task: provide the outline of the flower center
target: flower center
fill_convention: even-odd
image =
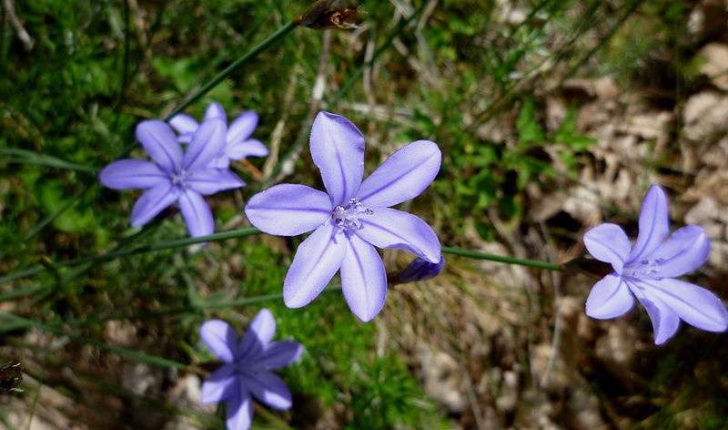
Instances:
[[[335,207],[332,212],[332,219],[339,231],[342,231],[348,234],[363,227],[359,218],[361,215],[372,215],[373,211],[365,206],[355,198],[351,198],[345,205],[340,205]]]
[[[656,259],[645,259],[629,263],[623,270],[624,275],[637,278],[644,278],[661,279],[662,277],[658,275],[659,267],[666,261],[660,257]]]
[[[187,180],[191,177],[191,173],[187,171],[180,167],[177,171],[170,176],[171,181],[174,186],[179,186],[185,188],[187,187]]]

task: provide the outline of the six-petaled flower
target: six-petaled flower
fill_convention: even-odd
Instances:
[[[224,364],[203,382],[200,402],[207,404],[227,402],[227,426],[228,430],[247,430],[251,425],[253,410],[252,397],[272,408],[280,410],[288,409],[292,406],[291,393],[283,381],[270,371],[284,367],[298,360],[303,352],[303,347],[295,341],[270,341],[275,334],[276,324],[270,310],[262,309],[252,321],[243,337],[239,338],[232,327],[226,322],[219,320],[211,320],[204,323],[200,330],[201,339],[208,347]]]
[[[246,184],[236,175],[228,169],[222,169],[210,164],[225,144],[226,127],[224,121],[217,119],[212,119],[205,122],[197,129],[184,153],[173,131],[167,123],[155,120],[143,121],[137,126],[136,133],[137,138],[153,161],[126,159],[117,161],[104,168],[100,174],[100,182],[107,187],[114,189],[141,189],[145,190],[134,206],[131,218],[131,226],[143,226],[168,206],[178,203],[191,236],[195,237],[208,235],[214,232],[214,220],[210,209],[202,196],[216,193],[220,191],[242,187]]]
[[[214,166],[221,168],[228,168],[231,160],[241,160],[249,156],[260,157],[268,155],[268,149],[258,140],[250,138],[258,123],[258,115],[252,111],[244,111],[229,125],[226,137],[226,143],[213,161]],[[190,143],[199,125],[195,119],[186,114],[178,114],[170,119],[169,123],[179,134],[178,140],[182,143]],[[220,103],[212,102],[206,110],[203,122],[212,119],[219,119],[227,122],[227,116]]]
[[[416,197],[433,181],[440,168],[441,152],[435,143],[423,140],[413,142],[393,154],[364,181],[364,138],[356,126],[344,117],[321,111],[313,123],[310,140],[310,150],[314,162],[320,170],[327,193],[303,185],[283,184],[272,187],[254,196],[246,206],[245,213],[252,224],[264,232],[275,235],[294,236],[313,230],[312,234],[300,245],[285,278],[283,296],[287,306],[295,308],[307,305],[320,293],[340,269],[343,294],[353,313],[363,321],[370,321],[383,308],[387,290],[386,272],[382,260],[375,247],[404,249],[432,263],[438,263],[441,257],[439,240],[431,227],[418,217],[389,207]]]
[[[602,224],[588,231],[583,238],[589,252],[598,260],[610,263],[614,271],[595,284],[586,302],[586,313],[593,318],[604,319],[618,317],[631,309],[634,303],[634,296],[645,307],[653,325],[656,344],[662,344],[675,334],[681,319],[691,325],[707,331],[722,332],[728,327],[728,314],[724,305],[715,295],[703,288],[674,278],[696,269],[704,264],[710,252],[709,240],[701,227],[690,225],[669,234],[669,214],[667,197],[661,187],[653,185],[648,191],[643,202],[639,219],[639,235],[633,246],[621,227],[614,224]]]

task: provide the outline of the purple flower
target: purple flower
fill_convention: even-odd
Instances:
[[[444,256],[442,256],[439,262],[435,263],[425,260],[419,257],[415,258],[408,266],[396,275],[396,283],[406,283],[427,280],[438,276],[443,269],[445,264]]]
[[[301,244],[284,281],[284,300],[287,306],[294,308],[305,306],[317,296],[340,269],[343,293],[352,312],[363,321],[370,321],[384,306],[387,287],[386,273],[382,260],[374,247],[403,249],[434,263],[440,262],[440,244],[434,231],[420,218],[390,207],[417,196],[431,183],[439,171],[441,154],[436,143],[422,140],[409,144],[392,155],[364,181],[364,139],[357,127],[344,117],[321,111],[313,123],[310,141],[312,158],[320,170],[328,194],[303,185],[283,184],[272,187],[254,196],[244,210],[251,223],[264,232],[275,235],[294,236],[313,230],[312,234]]]
[[[250,156],[260,157],[268,155],[268,150],[260,141],[250,138],[258,123],[258,115],[252,111],[247,111],[240,114],[230,125],[226,137],[226,143],[220,153],[212,163],[218,168],[228,168],[231,160],[241,160]],[[178,140],[182,143],[189,143],[200,124],[190,116],[185,114],[178,114],[171,118],[169,122],[172,127],[180,133]],[[209,105],[205,114],[204,121],[215,118],[227,121],[226,113],[219,103],[214,102]]]
[[[689,324],[706,331],[723,332],[728,326],[728,313],[724,305],[715,295],[703,288],[674,278],[696,269],[704,264],[710,252],[709,240],[701,227],[692,225],[681,228],[669,235],[669,217],[667,196],[661,187],[653,185],[646,194],[639,217],[639,234],[636,242],[633,246],[623,230],[615,224],[602,224],[588,231],[584,237],[584,242],[591,255],[601,261],[610,263],[615,271],[595,284],[586,302],[586,313],[593,318],[608,319],[621,316],[632,308],[635,297],[646,309],[653,325],[656,344],[662,344],[675,334],[681,319]]]
[[[168,124],[157,120],[143,121],[136,128],[137,138],[153,161],[126,159],[117,161],[104,168],[100,174],[100,181],[104,186],[114,189],[141,189],[145,190],[134,206],[131,218],[131,226],[143,226],[168,206],[178,203],[191,237],[210,235],[214,230],[214,220],[210,209],[202,196],[211,194],[224,190],[238,188],[245,185],[241,179],[229,170],[217,168],[210,165],[211,161],[225,144],[226,125],[222,120],[214,119],[204,122],[194,134],[187,149],[184,153],[174,133]]]
[[[200,403],[209,404],[227,401],[227,429],[232,430],[245,430],[250,427],[253,413],[252,397],[272,408],[280,410],[290,409],[292,403],[290,391],[282,380],[270,371],[284,367],[298,360],[304,349],[299,343],[292,341],[271,342],[277,326],[269,309],[262,309],[253,320],[243,337],[239,338],[229,324],[220,320],[211,320],[204,323],[200,330],[201,338],[208,347],[224,364],[203,382]]]

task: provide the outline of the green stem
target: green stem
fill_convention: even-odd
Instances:
[[[40,222],[33,227],[25,236],[23,240],[27,242],[37,235],[44,228],[51,223],[71,207],[80,201],[80,199],[86,190],[84,189],[76,192],[70,199],[63,203],[59,209],[43,218]]]
[[[116,250],[98,255],[83,257],[56,263],[53,267],[66,267],[106,261],[118,258],[150,252],[179,248],[202,243],[220,241],[256,235],[262,232],[255,228],[247,228],[227,231],[201,237],[176,239]],[[442,247],[442,253],[474,259],[486,260],[537,268],[552,271],[562,271],[561,265],[534,260],[517,258],[472,251],[451,247]],[[43,264],[22,271],[0,277],[0,284],[21,278],[35,275],[47,269]],[[28,291],[17,292],[9,297],[31,294],[37,290],[29,287]]]
[[[373,66],[373,65],[379,58],[392,44],[395,38],[399,36],[403,29],[408,25],[423,12],[428,3],[429,2],[422,2],[422,5],[416,10],[410,16],[398,23],[397,27],[390,33],[384,43],[376,49],[371,58],[362,64],[348,80],[342,85],[340,90],[330,102],[332,105],[336,105],[351,89],[356,82],[363,74],[365,69]]]
[[[365,69],[372,66],[379,57],[392,46],[394,39],[401,34],[402,30],[414,20],[423,11],[428,2],[424,2],[412,15],[401,21],[393,31],[388,36],[384,43],[379,46],[375,51],[371,59],[360,65],[357,69],[344,83],[331,100],[323,100],[329,107],[336,106],[353,87],[358,80],[363,74]],[[299,135],[290,149],[283,158],[284,161],[289,161],[300,153],[302,147],[307,141],[310,135],[310,129],[313,121],[313,117],[306,120]],[[265,187],[269,186],[274,177],[280,172],[282,167],[285,163],[278,163],[263,184]]]
[[[9,321],[22,324],[28,327],[33,327],[46,332],[59,336],[64,336],[99,348],[105,350],[133,359],[146,362],[155,365],[168,368],[183,369],[187,365],[164,358],[150,355],[134,350],[105,343],[91,339],[86,338],[80,335],[65,333],[62,328],[44,324],[25,318],[19,316],[10,312],[0,311],[0,317]]]
[[[0,303],[12,300],[21,297],[25,296],[32,295],[39,292],[49,290],[50,287],[43,285],[36,285],[28,287],[19,289],[13,289],[6,293],[0,294]]]
[[[83,264],[100,262],[138,254],[184,247],[191,245],[209,242],[213,242],[245,237],[259,234],[260,230],[253,228],[247,228],[245,229],[232,230],[201,237],[177,239],[165,241],[115,250],[98,255],[83,257],[55,263],[55,267],[63,267],[83,265]],[[41,264],[28,269],[1,277],[0,278],[0,284],[4,283],[17,279],[35,275],[41,272],[47,268]]]
[[[473,251],[464,250],[452,247],[442,247],[442,253],[454,255],[474,259],[485,260],[503,263],[537,268],[552,271],[562,271],[562,266],[561,265],[535,260],[517,258]]]
[[[236,69],[244,63],[254,58],[273,44],[296,28],[297,24],[292,21],[285,24],[263,41],[227,67],[199,89],[192,94],[164,118],[166,122],[175,115],[179,113],[198,100],[232,73]]]
[[[158,318],[171,318],[196,313],[207,310],[221,310],[236,307],[243,307],[248,305],[261,303],[274,300],[280,300],[283,296],[281,292],[276,294],[271,294],[244,298],[227,302],[203,303],[192,306],[187,306],[159,311],[137,312],[133,314],[114,314],[97,317],[89,317],[82,319],[70,320],[64,321],[64,324],[70,327],[82,327],[97,324],[102,324],[108,321],[125,320],[146,320]],[[332,291],[340,290],[340,286],[326,288]]]
[[[558,87],[561,88],[566,80],[571,78],[579,68],[590,60],[596,52],[608,45],[617,31],[623,27],[626,22],[637,10],[642,4],[644,0],[633,0],[631,4],[628,5],[623,14],[619,17],[617,21],[609,30],[606,35],[600,38],[599,43],[591,49],[575,63],[561,79]]]
[[[18,148],[0,148],[0,153],[3,157],[3,161],[8,163],[29,164],[40,165],[80,172],[92,174],[96,174],[100,170],[95,167],[76,164],[56,157],[36,152]]]

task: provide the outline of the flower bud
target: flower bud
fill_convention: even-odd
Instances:
[[[313,29],[326,29],[330,28],[347,29],[357,28],[361,20],[362,13],[358,8],[358,2],[353,0],[319,0],[300,17],[294,23]]]
[[[445,263],[444,256],[443,255],[438,263],[432,263],[419,257],[415,259],[404,269],[394,277],[393,283],[406,283],[426,280],[436,277],[443,270]]]

